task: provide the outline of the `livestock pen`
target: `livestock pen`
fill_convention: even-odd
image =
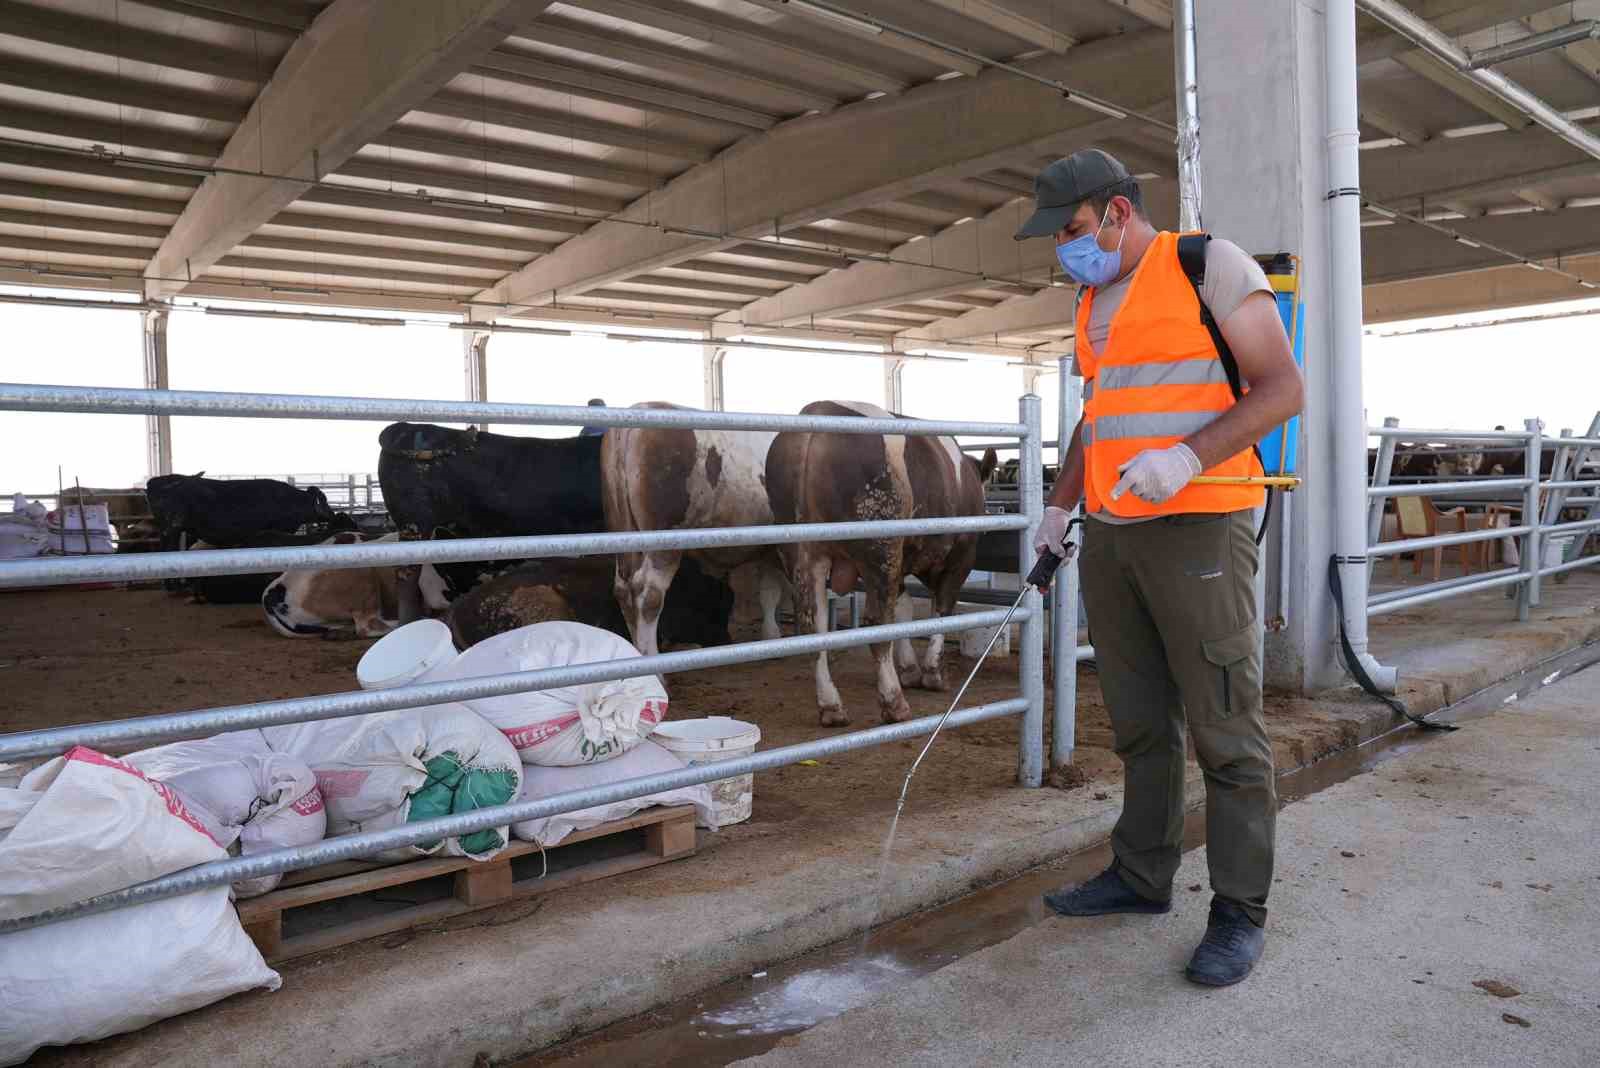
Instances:
[[[1025,543],[1042,510],[1039,398],[1023,396],[1016,424],[525,405],[33,386],[0,387],[0,408],[13,410],[375,420],[426,419],[577,426],[707,428],[868,434],[1008,436],[1022,442],[1022,514],[909,520],[295,548],[219,550],[203,554],[150,553],[134,557],[16,561],[0,567],[0,588],[112,581],[148,581],[299,567],[339,568],[855,539],[923,534],[1012,531]],[[998,609],[844,631],[419,686],[288,699],[19,732],[0,737],[0,761],[54,755],[77,745],[119,747],[239,729],[333,718],[658,673],[667,674],[994,626],[1005,617]],[[316,845],[212,863],[48,912],[6,921],[0,930],[20,929],[273,873],[285,872],[730,776],[762,771],[930,733],[938,718],[925,717],[764,751],[745,758],[396,828],[329,839]],[[1038,593],[1030,593],[1016,616],[1022,628],[1019,695],[961,710],[949,718],[952,727],[1019,715],[1018,780],[1033,788],[1044,780],[1043,612]]]

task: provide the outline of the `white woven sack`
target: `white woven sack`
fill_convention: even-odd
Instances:
[[[464,703],[500,729],[513,744],[524,764],[569,767],[611,760],[638,745],[667,715],[668,698],[660,679],[654,675],[473,700]],[[428,680],[443,681],[639,657],[630,643],[611,632],[575,622],[553,621],[522,627],[494,636],[471,647]]]
[[[282,983],[241,928],[225,886],[0,936],[0,1066],[20,1063],[41,1046],[93,1040],[144,1026],[255,987],[275,990]],[[0,840],[0,917],[14,918],[115,890],[227,855],[169,787],[151,781],[125,763],[80,746],[27,774],[17,790],[1,790],[0,812],[15,821]]]
[[[428,784],[427,762],[452,752],[469,768],[495,772],[508,771],[516,778],[511,798],[520,786],[521,766],[509,741],[475,712],[461,704],[445,704],[360,716],[263,728],[262,734],[273,751],[294,756],[312,768],[327,811],[327,834],[339,835],[382,830],[404,825],[409,819],[413,794]],[[442,852],[481,860],[491,858],[510,841],[509,828],[503,828],[498,847],[470,852],[455,838],[385,852],[381,857],[397,860]]]
[[[320,841],[326,834],[326,811],[314,774],[306,764],[294,756],[272,752],[259,729],[218,735],[211,738],[174,743],[130,754],[123,759],[150,777],[173,788],[205,823],[215,839],[236,854],[247,856]],[[233,883],[237,898],[262,895],[276,887],[283,877],[281,873]]]
[[[676,755],[646,739],[630,751],[603,763],[573,767],[526,767],[520,801],[538,800],[568,792],[683,769],[686,765]],[[623,819],[651,806],[694,805],[699,825],[717,830],[716,812],[709,786],[699,784],[513,824],[515,837],[553,847],[574,831],[585,830],[615,820]]]

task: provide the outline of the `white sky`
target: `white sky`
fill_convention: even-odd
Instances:
[[[1570,426],[1582,433],[1600,406],[1600,319],[1600,315],[1405,337],[1365,338],[1365,400],[1373,424],[1392,414],[1409,426],[1485,428],[1539,415],[1551,431]],[[171,315],[168,367],[173,388],[461,399],[464,387],[462,332],[435,326],[383,327],[214,316],[190,312]],[[659,399],[699,407],[704,395],[698,346],[622,342],[597,338],[519,337],[501,334],[490,343],[489,388],[492,400],[580,404],[597,395],[616,405]],[[215,474],[364,473],[375,471],[378,423],[174,418],[174,469]],[[138,313],[0,304],[0,381],[140,387],[142,364]],[[145,475],[144,418],[137,417],[0,412],[0,492],[54,490],[59,464],[68,485],[119,486],[138,483]],[[877,359],[803,352],[781,354],[734,350],[725,363],[728,409],[791,412],[817,398],[883,401],[882,366]],[[910,361],[904,373],[905,413],[921,417],[1014,420],[1021,369],[981,357],[970,362]],[[1047,440],[1055,436],[1055,375],[1042,379]],[[571,429],[496,427],[503,432],[563,435]],[[1552,311],[1600,309],[1597,300],[1546,306]],[[1479,319],[1531,313],[1525,309],[1484,314]]]

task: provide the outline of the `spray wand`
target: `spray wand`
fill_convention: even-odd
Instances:
[[[949,717],[954,711],[1000,636],[1004,632],[1030,590],[1036,588],[1042,593],[1047,592],[1058,568],[1072,558],[1076,546],[1063,535],[1062,555],[1047,551],[1040,555],[1026,578],[1018,595],[1001,622],[994,630],[987,644],[909,770],[897,802],[895,819],[898,819],[906,801],[912,779]],[[1083,524],[1082,516],[1069,521],[1067,534],[1073,526]]]

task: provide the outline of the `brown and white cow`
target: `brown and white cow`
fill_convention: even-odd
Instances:
[[[780,523],[840,522],[983,515],[984,484],[997,462],[991,449],[980,463],[964,455],[952,438],[787,432],[777,435],[766,460],[767,486],[774,519]],[[795,588],[797,633],[827,632],[826,589],[847,593],[859,577],[866,587],[866,625],[883,624],[903,599],[905,575],[914,575],[931,591],[933,611],[942,616],[953,613],[959,593],[976,559],[977,534],[789,544],[779,548]],[[936,635],[929,640],[920,666],[907,642],[870,646],[878,665],[878,693],[882,718],[892,723],[908,718],[911,711],[902,691],[901,667],[907,684],[935,690],[945,689],[940,663],[944,637]],[[822,653],[815,664],[820,721],[825,726],[850,722]],[[802,409],[802,414],[889,418],[882,408],[859,402],[816,401]]]
[[[607,530],[618,532],[765,525],[773,522],[765,481],[766,455],[774,434],[765,432],[648,428],[612,428],[605,433],[601,450],[602,497]],[[637,649],[646,656],[659,651],[657,630],[668,590],[684,556],[691,555],[708,575],[722,579],[737,567],[759,567],[763,638],[778,638],[777,608],[782,595],[782,574],[778,557],[770,545],[720,549],[617,554],[614,592]],[[664,409],[682,407],[662,402],[644,402],[634,407]]]
[[[290,569],[271,582],[260,597],[268,623],[282,636],[294,638],[369,638],[384,635],[398,626],[399,610],[396,566],[337,569]],[[422,565],[419,583],[424,607],[429,614],[440,614],[448,608],[443,581],[431,565]],[[321,544],[351,544],[362,541],[359,534],[341,531]],[[398,542],[398,533],[374,539],[379,542]]]

